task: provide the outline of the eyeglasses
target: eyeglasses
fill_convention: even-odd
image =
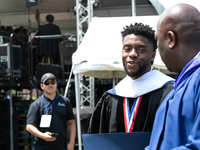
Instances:
[[[54,81],[47,82],[47,81],[43,83],[46,85],[52,84],[53,85],[57,82],[54,80]]]

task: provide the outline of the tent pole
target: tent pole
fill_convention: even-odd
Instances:
[[[77,127],[78,133],[77,131],[78,139],[78,144],[79,150],[82,150],[82,142],[81,133],[81,129],[80,114],[80,94],[79,79],[79,74],[75,74],[75,84],[76,98],[76,104],[77,118]]]
[[[113,88],[116,84],[116,82],[115,71],[111,72],[113,73]]]
[[[10,64],[11,62],[10,67],[10,150],[13,150],[14,148],[13,133],[13,105],[12,92],[12,88],[14,81],[14,71],[13,73],[14,68],[13,59],[14,61],[13,57],[14,59],[13,52],[13,47],[12,42],[14,34],[12,33],[10,36],[10,46],[9,44],[10,48],[10,56],[9,60],[10,58]]]
[[[64,96],[65,98],[67,95],[67,91],[68,93],[69,86],[71,79],[72,74],[74,66],[73,64],[70,72],[70,75],[66,86]]]
[[[116,84],[115,79],[117,78],[113,77],[113,88]]]
[[[132,6],[132,16],[136,16],[136,9],[135,4],[135,0],[131,0],[132,4],[131,2]]]
[[[13,112],[12,99],[12,89],[10,89],[10,150],[13,150],[14,146],[13,139]]]

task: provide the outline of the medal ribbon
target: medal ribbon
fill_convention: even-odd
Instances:
[[[128,133],[132,131],[136,117],[138,110],[142,97],[142,96],[139,97],[135,99],[137,100],[135,100],[131,109],[130,115],[129,112],[129,105],[128,98],[124,98],[123,102],[124,114],[124,120],[126,133]]]
[[[49,107],[48,109],[44,99],[44,95],[42,95],[42,98],[45,106],[46,112],[47,116],[48,115],[48,111],[53,104],[55,103],[58,98],[58,94],[57,93],[56,98],[53,102]]]

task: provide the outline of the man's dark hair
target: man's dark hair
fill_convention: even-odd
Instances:
[[[54,20],[54,16],[50,14],[46,16],[46,19],[48,23],[52,23]]]
[[[155,39],[155,32],[149,25],[145,25],[142,23],[135,23],[133,26],[132,24],[129,26],[124,27],[124,31],[121,32],[122,36],[122,39],[124,39],[124,37],[131,34],[144,36],[145,37],[151,42],[152,42],[154,50],[154,52],[156,52],[157,46],[157,41]]]

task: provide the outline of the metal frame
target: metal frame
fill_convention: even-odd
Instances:
[[[84,78],[83,75],[77,74],[75,74],[75,81],[76,97],[76,101],[77,119],[77,125],[78,133],[77,131],[78,139],[79,150],[82,150],[82,143],[81,132],[80,113],[80,106],[81,108],[86,107],[94,107],[94,77],[89,77],[89,83],[87,86],[87,78]],[[85,33],[83,30],[83,24],[86,23],[88,27],[91,20],[93,16],[93,3],[96,1],[92,0],[87,0],[87,7],[84,6],[81,2],[81,0],[76,0],[76,12],[77,30],[77,49],[78,47],[82,41],[85,34]],[[83,12],[87,12],[85,16],[82,16]],[[90,104],[89,105],[85,105],[86,102]]]
[[[90,23],[93,16],[93,3],[96,1],[92,0],[87,0],[87,7],[85,7],[80,1],[82,0],[76,0],[76,12],[77,30],[77,47],[79,46],[83,39],[83,37],[85,34],[85,32],[83,30],[83,24],[86,23],[87,25],[88,28]],[[94,107],[94,77],[89,77],[89,80],[88,77],[83,77],[83,75],[77,74],[77,80],[74,81],[79,83],[76,85],[79,86],[80,90],[80,101],[77,103],[79,103],[81,108],[88,107]],[[85,11],[86,15],[84,16],[82,15]]]

